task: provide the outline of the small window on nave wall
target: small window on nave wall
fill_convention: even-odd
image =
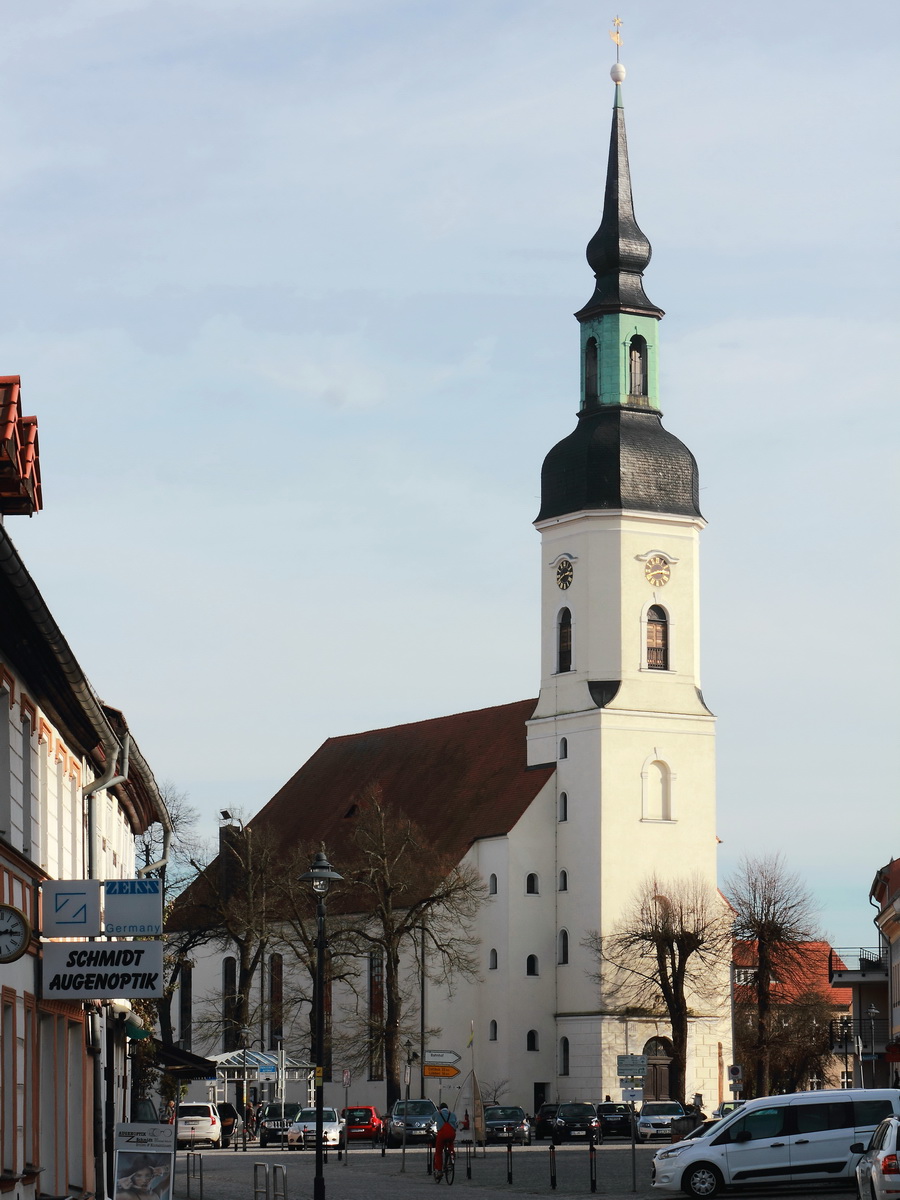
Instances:
[[[497,876],[494,872],[489,875],[488,886],[488,895],[496,895],[498,891],[498,881]]]
[[[561,792],[558,799],[558,819],[560,823],[568,821],[568,798],[566,792]]]
[[[537,874],[533,873],[529,873],[526,877],[526,881],[525,888],[526,894],[533,895],[539,894],[539,882]]]
[[[563,869],[559,872],[558,889],[560,892],[564,892],[568,890],[568,876],[567,871]]]
[[[498,1024],[496,1020],[491,1020],[489,1024],[489,1028],[488,1041],[498,1041]]]
[[[564,737],[560,739],[558,758],[562,760],[567,758],[567,738]]]
[[[538,976],[539,972],[538,956],[532,954],[527,957],[526,962],[526,976]]]
[[[498,969],[498,953],[495,948],[491,948],[489,952],[489,957],[488,970],[494,970]]]
[[[564,965],[569,963],[569,936],[567,931],[563,929],[559,931],[558,940],[558,957],[557,961],[559,965]]]
[[[532,1029],[527,1032],[526,1039],[526,1051],[539,1051],[539,1038],[537,1030]]]

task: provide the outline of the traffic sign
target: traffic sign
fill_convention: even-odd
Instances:
[[[342,1072],[342,1086],[345,1088],[349,1088],[351,1084],[351,1070],[345,1067]]]
[[[647,1055],[625,1054],[621,1054],[617,1056],[617,1074],[620,1076],[642,1076],[646,1073],[647,1065]]]
[[[430,1078],[452,1078],[460,1074],[460,1070],[455,1066],[444,1064],[428,1064],[426,1063],[423,1068],[423,1075]]]
[[[453,1051],[443,1051],[431,1050],[425,1052],[425,1064],[444,1064],[451,1065],[461,1060],[461,1055]]]
[[[740,1082],[743,1078],[743,1069],[742,1065],[736,1064],[728,1066],[728,1075],[729,1079],[735,1082]]]
[[[643,1089],[633,1089],[627,1088],[622,1091],[623,1101],[627,1102],[638,1103],[642,1101],[643,1097]]]
[[[277,1066],[273,1063],[258,1063],[258,1072],[260,1077],[274,1077],[277,1073]]]

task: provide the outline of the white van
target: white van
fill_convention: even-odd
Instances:
[[[705,1135],[677,1143],[656,1152],[651,1171],[652,1186],[662,1191],[683,1192],[695,1197],[715,1197],[724,1187],[824,1180],[853,1180],[858,1156],[849,1150],[853,1142],[865,1142],[884,1117],[900,1114],[900,1089],[849,1089],[797,1093],[752,1100],[714,1125]]]

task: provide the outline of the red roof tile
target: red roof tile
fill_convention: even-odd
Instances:
[[[833,988],[829,982],[829,955],[831,948],[827,941],[803,942],[804,961],[800,969],[792,963],[790,971],[785,972],[786,978],[777,982],[774,990],[776,1003],[790,1004],[806,993],[817,992],[834,1008],[850,1008],[852,999],[852,988]],[[758,959],[756,941],[735,941],[733,948],[733,961],[736,968],[754,968]],[[738,1000],[751,1000],[753,990],[750,985],[737,985],[734,992]]]

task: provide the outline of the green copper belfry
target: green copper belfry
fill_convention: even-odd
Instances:
[[[582,371],[582,408],[605,404],[659,408],[658,383],[658,322],[664,313],[645,296],[642,275],[652,256],[651,244],[636,222],[633,205],[621,84],[625,68],[614,68],[615,92],[603,212],[600,225],[587,247],[586,257],[595,274],[596,285],[591,299],[576,315],[581,325]]]
[[[651,258],[651,244],[635,221],[621,93],[624,68],[618,63],[612,70],[615,94],[603,212],[599,228],[587,246],[587,259],[595,275],[595,289],[589,301],[576,315],[581,329],[581,393],[578,428],[546,455],[542,475],[542,501],[538,521],[591,509],[627,509],[699,516],[697,466],[688,448],[661,427],[658,383],[658,330],[663,311],[647,299],[642,275]]]

